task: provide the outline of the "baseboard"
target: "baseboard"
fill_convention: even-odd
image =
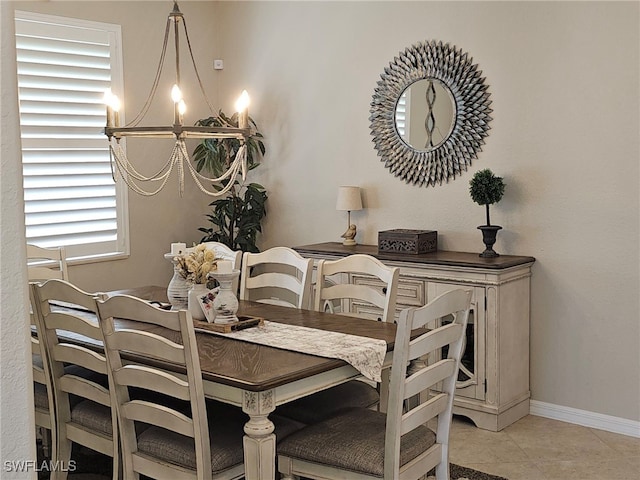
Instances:
[[[636,421],[568,407],[532,400],[530,402],[530,414],[561,421],[629,436],[640,438],[640,422]]]

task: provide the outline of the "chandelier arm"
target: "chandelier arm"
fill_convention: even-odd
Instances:
[[[138,125],[148,112],[154,99],[159,85],[163,67],[165,61],[170,29],[171,17],[168,17],[166,24],[163,45],[155,77],[149,94],[141,110],[131,122],[126,125],[129,126],[134,126]]]

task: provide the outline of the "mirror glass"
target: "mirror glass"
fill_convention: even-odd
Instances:
[[[439,146],[448,138],[452,131],[455,123],[455,101],[449,88],[439,80],[434,78],[425,78],[417,81],[408,86],[401,95],[396,106],[395,117],[395,125],[401,139],[410,147],[418,151],[430,151]]]

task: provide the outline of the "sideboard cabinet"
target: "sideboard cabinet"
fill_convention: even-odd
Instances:
[[[387,265],[400,267],[399,289],[397,299],[396,316],[404,308],[424,305],[437,296],[451,289],[462,288],[472,291],[472,304],[467,331],[465,350],[461,363],[454,405],[454,413],[468,417],[480,428],[499,431],[529,413],[529,344],[530,284],[531,266],[535,261],[534,257],[504,255],[494,258],[482,258],[476,253],[441,251],[419,255],[379,253],[376,245],[345,246],[336,242],[323,243],[294,247],[302,256],[317,261],[321,259],[331,260],[357,253],[373,255]],[[380,314],[374,307],[354,302],[346,308],[372,319],[378,319]],[[376,281],[366,276],[354,275],[351,281],[377,286]]]

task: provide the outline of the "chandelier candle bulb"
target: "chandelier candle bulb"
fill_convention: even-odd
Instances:
[[[228,274],[232,273],[232,262],[228,260],[218,260],[217,263],[217,268],[216,273],[224,274]]]
[[[106,126],[109,127],[113,127],[113,119],[112,110],[110,106],[110,105],[107,104],[106,107]]]
[[[119,102],[117,108],[113,108],[113,114],[115,127],[119,127],[120,125],[119,106]],[[117,96],[116,99],[117,101]]]
[[[113,117],[112,102],[113,94],[110,88],[107,88],[104,93],[103,100],[106,107],[106,127],[113,127]]]
[[[238,113],[238,128],[245,129],[249,127],[248,122],[248,116],[249,96],[246,90],[243,90],[240,96],[236,102],[235,106]]]

